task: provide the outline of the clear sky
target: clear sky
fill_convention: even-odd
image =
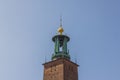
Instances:
[[[56,33],[57,28],[59,27],[60,19],[61,13],[63,17],[63,25],[65,32],[71,39],[68,45],[72,61],[75,61],[77,58],[77,63],[80,65],[79,70],[79,80],[120,80],[120,0],[0,0],[0,80],[43,80],[43,67],[42,65],[45,61],[46,56],[46,61],[50,61],[52,54],[54,50],[54,44],[51,39]]]

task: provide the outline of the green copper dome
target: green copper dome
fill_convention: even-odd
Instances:
[[[52,56],[52,60],[55,60],[59,58],[65,58],[70,59],[69,50],[67,48],[67,43],[70,39],[68,36],[64,35],[63,36],[60,32],[60,34],[54,36],[52,39],[55,44],[54,54],[53,52]]]

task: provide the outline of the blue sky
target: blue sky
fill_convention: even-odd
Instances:
[[[79,70],[79,80],[120,80],[120,4],[120,0],[0,0],[0,80],[43,80],[43,67],[42,65],[45,61],[46,56],[46,61],[50,61],[52,54],[54,50],[54,44],[51,39],[56,33],[57,28],[59,27],[60,20],[61,13],[63,17],[63,27],[66,33],[71,39],[68,45],[70,52],[72,62],[77,59],[77,63],[80,65]]]

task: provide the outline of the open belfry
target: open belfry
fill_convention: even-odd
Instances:
[[[58,34],[53,37],[52,40],[55,44],[54,51],[53,55],[52,53],[51,61],[47,62],[46,62],[42,65],[44,65],[44,73],[43,80],[78,80],[78,64],[75,63],[70,60],[69,50],[67,48],[67,42],[71,41],[70,40],[70,38],[66,35],[63,34],[64,30],[62,27],[62,24],[60,24],[60,27],[58,29]]]

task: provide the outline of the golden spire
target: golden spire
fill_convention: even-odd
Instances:
[[[62,27],[62,16],[60,16],[60,27],[58,28],[58,32],[61,36],[64,31],[64,29]]]

